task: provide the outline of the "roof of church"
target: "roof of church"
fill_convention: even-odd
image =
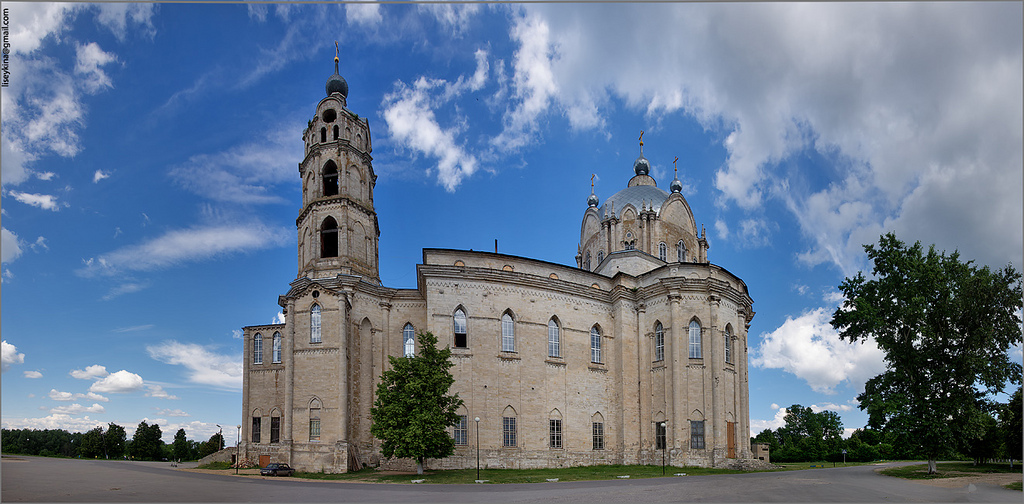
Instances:
[[[603,218],[608,211],[609,215],[613,209],[615,217],[620,217],[623,210],[626,206],[631,204],[639,211],[643,205],[656,211],[660,212],[661,205],[668,199],[669,193],[653,185],[635,185],[621,190],[606,200],[599,210],[599,215]]]

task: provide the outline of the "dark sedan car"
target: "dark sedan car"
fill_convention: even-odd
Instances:
[[[269,463],[266,468],[261,468],[260,473],[263,476],[290,476],[294,474],[294,469],[283,463]]]

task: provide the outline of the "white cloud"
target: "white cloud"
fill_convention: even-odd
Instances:
[[[261,23],[265,22],[268,11],[267,4],[246,4],[248,14],[250,19],[254,19]]]
[[[380,4],[366,2],[359,0],[355,0],[350,2],[345,3],[345,9],[346,19],[352,24],[371,26],[379,25],[382,21],[382,15],[380,9]]]
[[[76,272],[83,276],[91,276],[99,274],[114,274],[124,270],[145,271],[169,267],[186,262],[200,261],[221,255],[278,246],[286,242],[290,234],[285,228],[270,228],[259,223],[247,225],[231,224],[198,226],[187,229],[170,231],[161,236],[140,244],[126,247],[84,261],[86,267]],[[131,288],[118,294],[140,290]]]
[[[121,42],[127,38],[129,25],[135,25],[141,34],[151,38],[156,32],[151,20],[156,8],[156,4],[140,3],[105,3],[96,5],[99,11],[97,18],[98,22],[109,29]]]
[[[762,342],[751,351],[751,364],[760,368],[782,369],[806,381],[814,391],[829,394],[835,393],[835,387],[844,382],[861,391],[866,381],[884,371],[883,353],[872,340],[862,343],[850,343],[840,340],[837,332],[830,326],[831,314],[824,307],[803,313],[795,319],[788,317],[782,325],[770,334],[762,334]]]
[[[117,60],[115,54],[104,52],[95,41],[88,44],[76,44],[76,57],[75,72],[78,76],[87,93],[94,94],[105,88],[113,87],[112,81],[101,68],[102,67]],[[97,176],[102,172],[97,171]],[[94,182],[98,181],[95,176]]]
[[[65,392],[59,391],[55,389],[51,389],[49,393],[49,398],[53,400],[60,401],[70,401],[74,399],[74,394],[70,392]]]
[[[57,175],[53,172],[38,172],[34,174],[38,179],[46,181],[49,181],[55,177]]]
[[[45,237],[39,236],[36,241],[31,244],[30,247],[33,251],[37,251],[37,249],[49,250]]]
[[[809,408],[815,413],[819,413],[826,410],[840,412],[847,412],[853,410],[853,406],[849,404],[840,405],[833,403],[829,402],[822,405],[812,404]]]
[[[69,406],[59,406],[51,409],[50,413],[55,414],[78,415],[86,413],[101,413],[105,412],[105,408],[97,403],[89,407],[82,406],[81,404],[76,403]]]
[[[4,417],[2,421],[3,427],[9,429],[34,429],[38,430],[53,429],[62,429],[71,432],[85,432],[98,426],[103,427],[107,427],[107,422],[91,419],[87,416],[80,418],[74,418],[67,414],[60,413],[56,413],[45,417],[39,418],[27,418],[15,419]]]
[[[479,5],[474,3],[456,3],[424,4],[417,4],[418,11],[429,13],[444,27],[453,35],[460,36],[466,32],[472,19],[479,11]]]
[[[242,365],[237,356],[217,354],[208,348],[200,345],[188,343],[181,343],[173,340],[169,340],[153,346],[147,346],[147,351],[153,359],[169,364],[185,366],[189,371],[188,378],[191,382],[229,389],[237,389],[241,387],[242,379]]]
[[[172,410],[168,409],[159,409],[157,413],[158,415],[172,417],[187,417],[192,415],[180,409],[176,409]]]
[[[232,332],[232,338],[235,339],[242,339],[244,334],[242,330],[237,329],[233,329]]]
[[[42,378],[43,374],[39,371],[24,371],[23,373],[25,377],[31,379],[35,379]]]
[[[179,397],[172,395],[165,391],[161,385],[154,384],[150,384],[146,386],[148,390],[145,395],[148,397],[160,398],[162,399],[175,400],[179,399]]]
[[[503,132],[492,140],[493,144],[507,151],[518,149],[528,144],[533,138],[538,128],[537,123],[538,117],[547,110],[559,89],[553,68],[553,60],[556,56],[552,48],[551,31],[548,22],[540,16],[527,15],[515,20],[510,35],[519,46],[514,55],[513,68],[513,94],[514,104],[505,114]],[[600,122],[590,114],[582,113],[575,115],[576,119],[571,121],[574,128],[587,128],[600,126]],[[580,106],[574,110],[582,110]]]
[[[4,339],[0,344],[0,350],[2,350],[2,357],[0,357],[0,372],[4,372],[8,371],[11,365],[18,364],[22,364],[24,361],[24,353],[18,353],[15,345],[10,344]]]
[[[0,228],[0,262],[7,263],[11,262],[18,258],[22,253],[21,243],[16,234],[6,228]]]
[[[141,390],[143,386],[143,379],[137,374],[129,372],[125,369],[111,374],[97,381],[90,386],[90,392],[103,393],[129,393]]]
[[[108,172],[104,172],[101,170],[96,170],[93,177],[93,181],[94,183],[98,183],[99,181],[110,177],[110,173]]]
[[[10,195],[20,202],[47,210],[58,211],[59,207],[57,203],[57,199],[54,195],[24,193],[16,191],[10,191]]]
[[[109,375],[105,367],[101,365],[92,365],[85,368],[85,370],[73,370],[69,372],[69,375],[77,379],[95,379],[105,377]]]
[[[271,323],[274,324],[285,324],[286,322],[286,317],[283,311],[279,311],[275,316]]]
[[[118,297],[122,295],[138,292],[148,287],[150,285],[145,282],[133,282],[129,281],[120,284],[114,287],[105,295],[100,299],[107,301]]]
[[[785,417],[788,413],[787,409],[776,404],[772,404],[772,409],[777,410],[774,417],[770,420],[750,419],[750,433],[755,436],[764,430],[767,429],[775,430],[781,427],[785,426]]]

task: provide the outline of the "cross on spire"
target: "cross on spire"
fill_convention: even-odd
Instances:
[[[644,132],[645,131],[641,130],[639,138],[640,153],[642,156],[643,151],[643,147],[644,143],[642,139]]]
[[[679,158],[676,156],[673,161],[673,162],[675,177],[678,178],[678,172],[676,164]]]
[[[592,174],[591,178],[592,194],[594,191],[594,186],[596,174]]]

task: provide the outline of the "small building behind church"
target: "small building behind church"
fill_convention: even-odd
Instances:
[[[478,430],[481,465],[490,468],[558,467],[597,464],[661,464],[715,467],[753,458],[749,441],[747,340],[753,302],[743,281],[708,258],[709,245],[682,193],[678,176],[664,191],[651,176],[641,141],[639,158],[622,170],[625,187],[602,202],[594,192],[582,203],[580,243],[572,266],[490,252],[425,248],[415,290],[381,286],[370,129],[367,119],[347,109],[348,83],[338,74],[337,59],[325,93],[302,136],[306,147],[297,169],[302,183],[302,207],[295,221],[298,241],[296,278],[278,298],[286,323],[244,327],[244,373],[240,456],[261,464],[284,461],[301,471],[343,472],[397,461],[382,460],[379,441],[370,436],[371,409],[378,381],[390,357],[417,353],[416,333],[429,331],[452,350],[454,391],[464,400],[459,423],[451,431],[457,450],[448,459],[427,461],[428,468],[475,468]]]

